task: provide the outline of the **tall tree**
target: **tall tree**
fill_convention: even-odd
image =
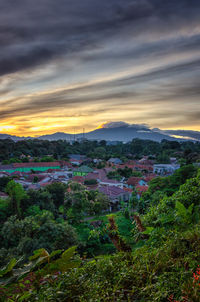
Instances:
[[[21,203],[22,199],[26,197],[26,194],[22,186],[14,181],[15,180],[11,180],[7,185],[6,187],[6,191],[8,194],[10,198],[11,202],[11,206],[13,213],[17,215],[18,218],[21,218],[22,214],[22,212]]]

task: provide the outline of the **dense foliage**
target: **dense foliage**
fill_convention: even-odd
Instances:
[[[161,143],[148,140],[135,139],[131,142],[125,144],[121,143],[113,144],[109,144],[104,141],[96,142],[98,141],[89,141],[79,142],[77,141],[72,144],[63,140],[54,141],[34,140],[27,140],[16,142],[9,139],[4,140],[0,140],[0,161],[4,161],[5,164],[16,162],[24,162],[28,161],[28,156],[35,158],[35,161],[52,161],[53,159],[68,159],[69,154],[79,154],[86,155],[92,158],[98,158],[103,160],[107,160],[111,157],[119,157],[124,161],[128,158],[139,158],[144,155],[151,155],[156,158],[159,163],[169,163],[169,156],[177,156],[182,164],[195,162],[200,160],[200,144],[195,142],[186,141],[184,142],[180,142],[163,140]]]
[[[199,159],[195,152],[199,152],[199,144],[187,142],[181,143],[164,141],[160,143],[136,140],[128,144],[119,144],[115,146],[106,145],[105,141],[97,142],[75,143],[71,145],[63,141],[49,142],[35,140],[20,142],[13,145],[9,140],[9,153],[1,144],[0,148],[4,148],[4,160],[10,160],[11,156],[20,157],[21,153],[32,156],[43,156],[52,154],[54,158],[67,158],[70,153],[80,153],[105,160],[112,155],[122,159],[136,157],[149,154],[163,162],[168,158],[175,155],[181,161],[181,168],[172,175],[167,177],[158,177],[150,181],[148,190],[138,199],[135,190],[129,203],[121,203],[121,210],[111,215],[108,214],[109,201],[107,197],[95,190],[87,190],[85,186],[71,181],[67,184],[54,183],[38,190],[24,190],[21,185],[13,181],[12,177],[1,177],[0,182],[0,189],[8,194],[8,199],[0,199],[0,263],[1,301],[20,302],[45,301],[93,301],[150,301],[184,301],[193,302],[200,301],[199,273],[198,266],[200,262],[200,173],[196,165],[189,164]],[[130,168],[115,169],[109,176],[116,179],[127,178],[134,175]],[[90,180],[86,184],[91,187],[96,184],[95,180]]]

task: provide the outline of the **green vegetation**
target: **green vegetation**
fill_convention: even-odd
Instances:
[[[17,302],[75,301],[79,302],[94,301],[131,301],[146,302],[182,301],[195,302],[200,301],[199,271],[200,257],[200,171],[191,162],[198,161],[199,144],[168,142],[156,143],[147,141],[145,145],[141,140],[135,140],[129,144],[119,144],[115,146],[108,146],[103,142],[93,142],[77,143],[70,145],[62,141],[54,142],[41,142],[36,140],[32,142],[27,141],[18,143],[13,148],[11,142],[9,152],[3,160],[7,160],[11,153],[16,157],[23,151],[26,156],[43,157],[48,154],[53,154],[53,158],[66,156],[71,153],[91,154],[94,158],[98,156],[105,160],[109,157],[139,157],[146,154],[151,154],[153,158],[165,161],[167,157],[176,156],[182,163],[182,167],[169,177],[158,177],[150,181],[148,191],[138,200],[134,191],[129,204],[122,203],[120,212],[109,214],[109,201],[106,196],[94,190],[87,190],[85,186],[72,182],[67,185],[58,182],[36,191],[32,190],[24,191],[21,185],[6,177],[0,178],[0,188],[10,196],[6,199],[0,199],[0,277],[0,301]],[[127,168],[113,170],[113,177],[118,176],[127,178],[133,175],[133,171]],[[88,180],[85,185],[95,185],[94,180]]]
[[[148,211],[149,204],[153,205],[157,206],[157,205],[162,198],[163,200],[163,196],[167,196],[168,197],[172,195],[178,190],[180,186],[186,182],[186,180],[196,176],[198,171],[197,167],[193,165],[186,165],[175,171],[176,172],[172,175],[167,177],[157,177],[152,180],[149,184],[149,187],[147,192],[143,193],[142,197],[136,205],[137,209],[140,213],[144,213],[147,208]]]
[[[186,141],[187,142],[180,142],[163,140],[161,143],[145,140],[135,139],[131,142],[125,144],[121,143],[114,145],[109,145],[104,141],[96,142],[98,141],[93,141],[75,142],[71,145],[67,142],[63,140],[54,141],[30,140],[20,141],[16,143],[8,138],[4,140],[0,140],[0,161],[6,164],[17,162],[27,162],[31,156],[36,161],[51,161],[59,159],[60,160],[68,160],[69,154],[80,154],[85,155],[91,158],[97,158],[103,160],[107,160],[112,157],[119,157],[123,162],[129,159],[138,159],[145,155],[148,155],[159,162],[165,163],[169,163],[169,158],[174,156],[177,157],[181,164],[188,164],[200,161],[200,144],[198,143]],[[104,166],[103,162],[96,165],[100,167]]]

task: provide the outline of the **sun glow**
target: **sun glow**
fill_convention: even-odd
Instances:
[[[109,123],[109,121],[107,122],[105,122],[99,125],[96,129],[100,129],[104,128],[105,125]]]
[[[0,127],[0,131],[3,132],[10,130],[12,130],[16,128],[15,126],[7,125],[3,125],[1,126]]]

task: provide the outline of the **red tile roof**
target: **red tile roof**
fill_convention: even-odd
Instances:
[[[14,168],[25,168],[40,167],[55,167],[60,166],[60,163],[58,162],[35,162],[37,163],[32,162],[30,163],[14,163],[12,164]]]
[[[132,193],[133,191],[133,189],[124,187],[123,189],[128,192]]]
[[[120,182],[114,179],[110,179],[107,177],[107,173],[111,171],[113,171],[113,169],[109,169],[103,168],[104,169],[96,170],[92,173],[89,173],[86,178],[87,179],[94,179],[98,180],[98,178],[101,182],[113,184],[117,184]]]
[[[146,175],[145,180],[148,182],[155,178],[156,177],[158,176],[155,174],[149,174],[151,175]]]
[[[83,184],[85,180],[85,178],[81,176],[73,176],[75,177],[71,178],[72,181],[77,182]]]
[[[48,185],[52,184],[52,182],[48,182],[44,183],[41,183],[40,186],[43,187],[47,186]]]
[[[87,185],[87,189],[90,191],[93,190],[97,190],[98,189],[98,185]]]
[[[139,194],[147,191],[148,190],[148,186],[142,186],[138,185],[137,184],[136,189]]]
[[[115,186],[109,186],[106,185],[99,187],[98,191],[106,195],[111,198],[119,197],[120,196],[124,194],[125,194],[129,193],[125,190]]]
[[[127,182],[128,185],[136,186],[139,182],[139,181],[144,178],[139,177],[130,177]]]
[[[46,175],[44,174],[29,174],[27,180],[32,181],[33,181],[35,177],[37,177],[39,181],[40,181],[46,178]]]

